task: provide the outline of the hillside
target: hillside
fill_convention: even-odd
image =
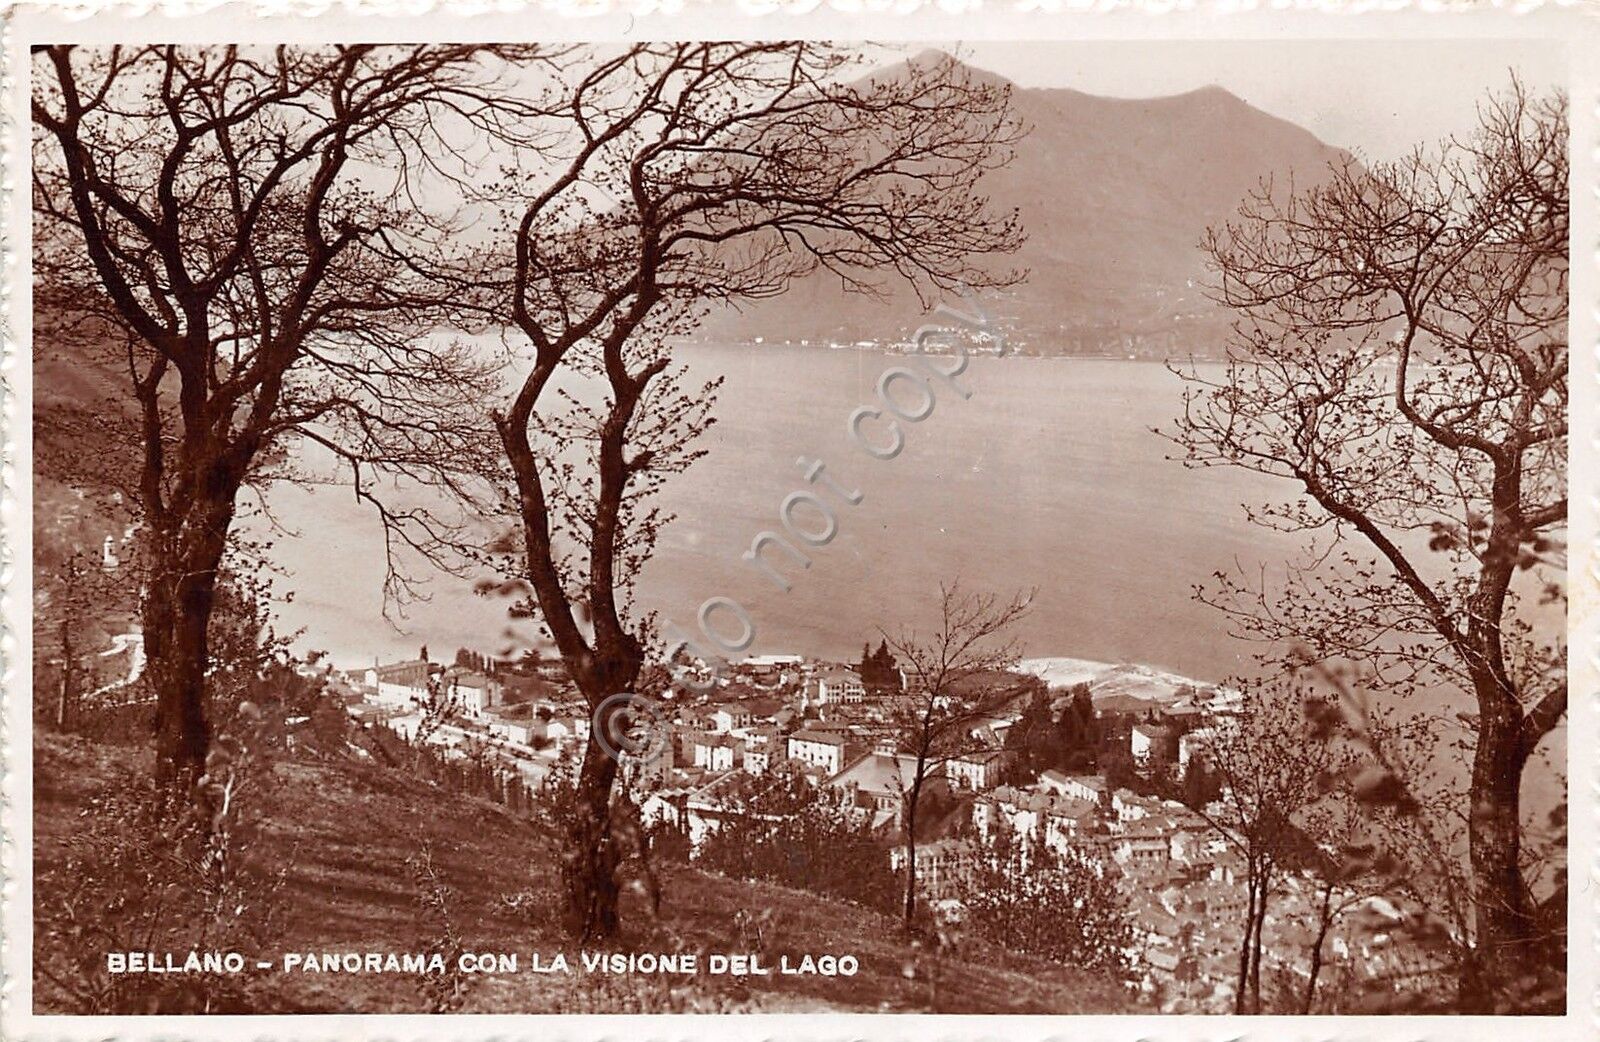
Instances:
[[[553,921],[554,852],[532,824],[489,802],[453,795],[355,754],[315,753],[303,747],[277,764],[279,803],[267,812],[264,868],[284,874],[282,936],[254,957],[275,958],[286,952],[420,952],[439,940],[441,926],[419,902],[419,886],[406,862],[427,847],[440,880],[449,890],[448,915],[466,951],[520,953],[518,974],[469,977],[461,1009],[470,1012],[800,1011],[1069,1013],[1131,1011],[1136,1001],[1112,980],[976,944],[934,962],[898,941],[892,922],[863,908],[780,887],[725,879],[682,866],[662,865],[663,898],[660,921],[651,924],[637,900],[624,905],[625,934],[614,950],[739,952],[751,950],[733,924],[736,911],[769,912],[769,966],[783,953],[854,953],[862,967],[855,977],[794,976],[665,978],[529,972],[529,953],[563,953],[578,968],[577,946],[558,933]],[[145,751],[40,732],[35,742],[35,861],[37,907],[61,900],[66,847],[97,794],[147,766]],[[414,974],[272,973],[260,979],[259,1011],[420,1011],[425,1000]],[[60,1010],[60,991],[43,977],[34,984],[40,1009]],[[52,943],[42,929],[35,945]]]
[[[1205,336],[1221,329],[1226,317],[1201,294],[1205,263],[1197,245],[1206,228],[1227,219],[1264,177],[1310,184],[1344,154],[1298,126],[1257,109],[1218,86],[1173,96],[1133,100],[1100,97],[1068,89],[1015,89],[1014,108],[1028,130],[1009,166],[986,175],[980,185],[996,212],[1018,211],[1028,240],[1010,264],[1030,270],[1028,281],[1010,291],[998,308],[1035,353],[1118,353],[1118,347],[1201,349]],[[917,324],[921,309],[913,293],[899,288],[883,303],[843,292],[826,275],[816,275],[783,296],[714,317],[707,333],[738,338],[892,339]],[[969,69],[969,74],[989,81],[1000,79],[987,71]]]

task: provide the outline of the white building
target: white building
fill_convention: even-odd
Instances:
[[[531,747],[532,739],[535,733],[543,730],[538,721],[531,719],[510,719],[491,713],[487,718],[486,728],[490,734],[514,744]]]
[[[1216,731],[1212,728],[1202,728],[1184,734],[1178,739],[1177,761],[1178,775],[1180,779],[1186,776],[1190,762],[1199,754],[1203,754],[1216,737]]]
[[[499,684],[483,674],[465,670],[449,670],[444,673],[441,683],[446,700],[471,716],[481,716],[488,710],[501,702],[501,689]]]
[[[421,659],[384,665],[376,664],[365,672],[364,679],[373,702],[392,707],[407,707],[426,702],[429,696],[428,684],[436,668],[426,660]]]
[[[772,783],[742,772],[732,772],[721,776],[688,795],[683,802],[683,814],[680,822],[684,827],[692,848],[697,849],[710,833],[719,829],[723,821],[748,814],[747,803],[750,797]]]
[[[1130,752],[1134,760],[1142,764],[1155,759],[1159,760],[1164,755],[1163,748],[1171,737],[1172,729],[1160,724],[1139,723],[1133,726],[1130,733]]]
[[[1142,825],[1129,830],[1112,840],[1112,855],[1115,860],[1129,870],[1159,869],[1166,865],[1170,857],[1170,838],[1164,831],[1152,825]]]
[[[709,719],[710,724],[717,733],[726,734],[734,730],[750,726],[753,721],[752,714],[747,707],[734,703],[725,703],[715,707],[710,714]]]
[[[696,739],[693,746],[694,766],[715,772],[733,770],[740,744],[725,734],[710,736],[703,736]]]
[[[981,792],[993,788],[999,783],[999,775],[1008,760],[1004,750],[991,749],[972,752],[954,757],[946,762],[946,776],[953,786]]]
[[[915,848],[916,881],[918,890],[935,900],[958,895],[961,882],[970,872],[977,855],[970,839],[945,838],[919,844]],[[890,869],[897,873],[903,871],[906,859],[905,845],[896,844],[890,847]]]
[[[1159,809],[1159,804],[1139,795],[1128,789],[1124,788],[1115,791],[1111,798],[1111,807],[1119,822],[1126,823],[1141,820],[1150,816],[1153,811]]]
[[[544,730],[547,738],[559,745],[565,745],[569,743],[587,741],[589,734],[589,717],[581,715],[573,714],[553,717],[545,723]]]
[[[819,704],[858,704],[865,699],[865,688],[859,675],[852,670],[834,669],[819,675],[817,679]]]
[[[771,743],[749,743],[742,749],[742,766],[744,771],[751,774],[764,774],[775,767],[775,758],[781,757],[781,751]]]
[[[1044,787],[1050,788],[1066,796],[1098,803],[1104,798],[1108,791],[1104,777],[1099,775],[1067,775],[1055,770],[1047,770],[1040,775],[1039,784]]]
[[[839,773],[846,764],[848,741],[843,734],[802,730],[789,736],[787,748],[788,757],[822,769],[830,775]]]
[[[739,665],[754,675],[768,677],[799,671],[805,662],[802,656],[789,654],[770,654],[746,657]]]

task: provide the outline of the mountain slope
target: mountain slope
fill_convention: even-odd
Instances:
[[[1035,351],[1048,354],[1113,352],[1134,336],[1161,342],[1186,340],[1184,323],[1215,333],[1226,318],[1203,297],[1204,259],[1196,245],[1207,227],[1226,220],[1261,179],[1312,183],[1343,154],[1292,123],[1259,111],[1218,86],[1174,96],[1134,100],[1106,98],[1066,89],[1016,89],[1014,109],[1029,129],[1009,166],[986,175],[980,185],[997,213],[1017,208],[1029,239],[1011,264],[1030,270],[1029,280],[1009,292],[998,308]],[[896,286],[886,304],[844,293],[827,275],[816,275],[782,297],[712,317],[708,335],[738,338],[892,339],[916,325],[921,309],[913,293]],[[996,79],[990,72],[968,70],[975,78]]]

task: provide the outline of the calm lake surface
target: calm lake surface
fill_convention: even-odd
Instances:
[[[1190,471],[1167,458],[1174,448],[1150,428],[1168,428],[1180,407],[1180,381],[1159,364],[1131,361],[974,357],[961,380],[973,393],[966,401],[941,386],[932,415],[918,424],[904,424],[906,449],[893,461],[873,460],[853,442],[846,423],[856,406],[872,401],[879,374],[906,359],[873,351],[786,347],[695,346],[682,352],[696,377],[726,374],[715,426],[702,442],[709,455],[671,483],[662,501],[675,515],[641,584],[640,603],[692,633],[700,603],[719,594],[742,603],[756,627],[754,650],[854,657],[878,629],[925,623],[941,580],[1002,592],[1038,587],[1034,611],[1021,632],[1026,654],[1139,662],[1210,681],[1249,669],[1252,646],[1228,638],[1217,613],[1191,600],[1191,589],[1219,568],[1283,560],[1295,547],[1289,539],[1247,525],[1241,505],[1284,493],[1284,485],[1224,470]],[[405,619],[385,619],[381,591],[384,557],[378,524],[345,490],[281,488],[271,498],[275,514],[297,535],[279,540],[276,554],[295,599],[281,609],[284,623],[345,666],[412,654],[425,642],[438,658],[463,645],[493,652],[507,626],[501,603],[481,599],[457,579],[431,581],[429,602],[410,606]],[[804,571],[773,547],[765,555],[793,581],[787,595],[740,558],[757,532],[781,529],[778,512],[785,495],[806,485],[797,458],[820,459],[841,484],[864,495],[853,507],[819,488],[836,509],[839,532]],[[795,513],[800,525],[821,525],[804,506]]]
[[[961,380],[973,393],[966,401],[941,388],[929,418],[905,427],[905,450],[890,462],[870,458],[852,440],[846,423],[855,407],[872,401],[879,374],[907,359],[874,351],[811,348],[695,346],[681,353],[697,378],[726,377],[705,457],[669,485],[662,502],[675,514],[641,583],[640,604],[693,637],[698,607],[709,597],[726,596],[745,606],[757,631],[751,652],[793,652],[852,659],[885,628],[927,624],[942,580],[1004,593],[1038,587],[1034,610],[1020,631],[1025,655],[1140,663],[1212,683],[1253,671],[1256,645],[1229,637],[1219,613],[1192,600],[1192,589],[1220,568],[1265,566],[1270,577],[1299,550],[1295,539],[1248,525],[1242,506],[1290,494],[1286,483],[1227,469],[1192,471],[1167,458],[1175,448],[1150,429],[1169,429],[1181,408],[1181,382],[1160,364],[1133,361],[974,357]],[[429,601],[411,605],[405,618],[384,616],[382,529],[347,489],[281,487],[272,494],[273,513],[296,535],[278,538],[279,586],[296,592],[279,613],[286,628],[305,628],[302,647],[326,649],[341,667],[414,656],[423,643],[437,661],[463,645],[492,653],[510,645],[503,602],[477,597],[468,582],[446,578],[428,583]],[[758,532],[782,529],[777,510],[787,494],[807,486],[796,459],[821,459],[841,485],[864,495],[856,507],[834,501],[839,532],[804,571],[770,547],[766,555],[793,583],[787,595],[740,558]],[[1564,790],[1564,726],[1547,738],[1526,780],[1529,821],[1553,804]],[[1448,721],[1469,704],[1460,690],[1431,692]],[[802,507],[799,524],[819,523]]]

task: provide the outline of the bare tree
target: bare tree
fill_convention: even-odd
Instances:
[[[1469,979],[1478,958],[1473,946],[1473,890],[1470,865],[1464,857],[1469,815],[1461,800],[1463,758],[1471,755],[1470,743],[1463,742],[1454,723],[1427,712],[1409,712],[1374,704],[1362,685],[1334,670],[1316,669],[1319,689],[1338,693],[1337,708],[1324,702],[1308,703],[1308,708],[1320,707],[1315,737],[1354,751],[1354,759],[1345,761],[1348,776],[1337,784],[1351,799],[1339,805],[1341,811],[1359,811],[1359,825],[1346,819],[1315,824],[1334,852],[1329,866],[1373,890],[1396,896],[1408,910],[1399,921],[1384,921],[1383,930],[1409,949],[1400,964],[1374,981],[1397,985],[1392,1008],[1419,1011],[1453,1007],[1438,997],[1438,982]],[[1496,980],[1497,1008],[1545,1010],[1564,1006],[1564,917],[1551,922],[1544,916],[1529,956],[1511,977]],[[1523,870],[1530,883],[1548,868],[1559,878],[1565,873],[1563,804],[1552,810],[1553,835],[1531,827],[1523,847]],[[1550,898],[1559,903],[1565,891],[1559,884]]]
[[[1534,914],[1521,871],[1520,806],[1524,767],[1539,742],[1563,719],[1567,703],[1563,624],[1567,422],[1567,123],[1564,97],[1533,98],[1519,86],[1483,105],[1478,134],[1392,163],[1340,165],[1321,185],[1282,199],[1267,186],[1204,243],[1217,275],[1216,296],[1239,314],[1224,376],[1188,369],[1185,413],[1174,436],[1190,465],[1238,467],[1293,481],[1301,497],[1251,512],[1256,522],[1322,539],[1309,564],[1292,567],[1281,589],[1247,576],[1219,574],[1220,586],[1201,595],[1227,611],[1243,633],[1283,646],[1307,647],[1317,660],[1357,662],[1395,695],[1453,685],[1474,700],[1469,832],[1477,963],[1463,966],[1463,1000],[1480,1009],[1494,979],[1520,959],[1534,931]]]
[[[1272,898],[1286,868],[1300,858],[1309,841],[1303,829],[1317,804],[1326,798],[1326,781],[1336,775],[1336,752],[1329,743],[1309,741],[1310,725],[1303,710],[1304,700],[1318,696],[1289,684],[1269,683],[1246,688],[1240,712],[1216,722],[1207,757],[1224,785],[1220,798],[1197,811],[1244,861],[1246,899],[1240,941],[1234,1011],[1241,1014],[1262,1013],[1261,976],[1265,924]]]
[[[616,852],[610,840],[608,807],[617,769],[599,739],[618,729],[654,634],[650,620],[633,609],[632,586],[667,518],[651,500],[664,482],[699,458],[694,439],[709,427],[717,380],[692,386],[674,360],[672,342],[710,306],[777,295],[801,277],[823,268],[852,289],[873,293],[885,278],[907,279],[925,295],[963,283],[982,289],[1017,277],[983,267],[986,257],[1014,250],[1020,239],[1015,217],[993,215],[975,188],[982,172],[1005,161],[1019,129],[1009,114],[1009,88],[968,77],[952,59],[916,62],[860,80],[861,50],[814,42],[650,44],[579,54],[566,64],[548,128],[564,149],[513,212],[515,281],[510,317],[532,348],[533,362],[508,407],[493,416],[511,475],[521,546],[512,571],[526,582],[542,625],[595,714],[579,780],[587,813],[575,816],[566,871],[571,929],[582,936],[606,935],[616,929]]]
[[[115,406],[102,417],[117,451],[139,519],[148,579],[142,607],[145,644],[158,697],[157,772],[176,780],[202,768],[209,741],[205,694],[209,622],[241,492],[284,470],[286,448],[296,438],[322,443],[353,473],[356,495],[378,507],[391,543],[431,552],[450,536],[427,511],[381,502],[369,467],[378,465],[410,484],[456,484],[451,465],[470,471],[471,443],[460,406],[485,394],[485,366],[465,348],[433,337],[436,327],[470,311],[477,274],[448,207],[429,209],[416,200],[473,176],[462,142],[484,133],[514,136],[501,51],[472,47],[115,47],[96,50],[54,45],[34,55],[34,197],[40,310],[57,318],[40,336],[77,336],[87,341],[82,368],[122,371]]]
[[[1004,600],[994,593],[964,593],[958,583],[941,584],[938,622],[926,634],[909,629],[884,639],[903,665],[907,690],[892,699],[889,717],[901,750],[913,760],[910,776],[903,782],[901,827],[906,853],[906,872],[902,927],[911,930],[916,909],[916,830],[919,807],[928,779],[944,776],[948,764],[957,757],[988,748],[976,735],[990,716],[1017,695],[1014,686],[995,683],[994,675],[1014,667],[1019,655],[1012,629],[1028,614],[1032,591]]]
[[[1354,909],[1395,885],[1396,861],[1368,854],[1367,824],[1349,787],[1344,783],[1346,777],[1360,775],[1351,769],[1361,760],[1347,748],[1333,755],[1322,780],[1327,793],[1304,811],[1298,824],[1300,834],[1305,837],[1296,866],[1314,887],[1314,903],[1311,908],[1311,939],[1308,947],[1305,985],[1297,1010],[1308,1016],[1315,1010],[1319,986],[1326,961],[1326,944],[1335,927]],[[1320,698],[1311,705],[1325,705]]]
[[[93,669],[84,662],[89,650],[93,613],[107,604],[110,585],[96,554],[80,549],[74,549],[49,555],[56,559],[37,568],[35,620],[36,681],[48,679],[48,673],[37,668],[46,662],[59,665],[59,675],[55,680],[56,691],[49,718],[57,730],[70,731],[79,721],[84,694],[93,681]],[[41,684],[35,690],[47,690]]]

